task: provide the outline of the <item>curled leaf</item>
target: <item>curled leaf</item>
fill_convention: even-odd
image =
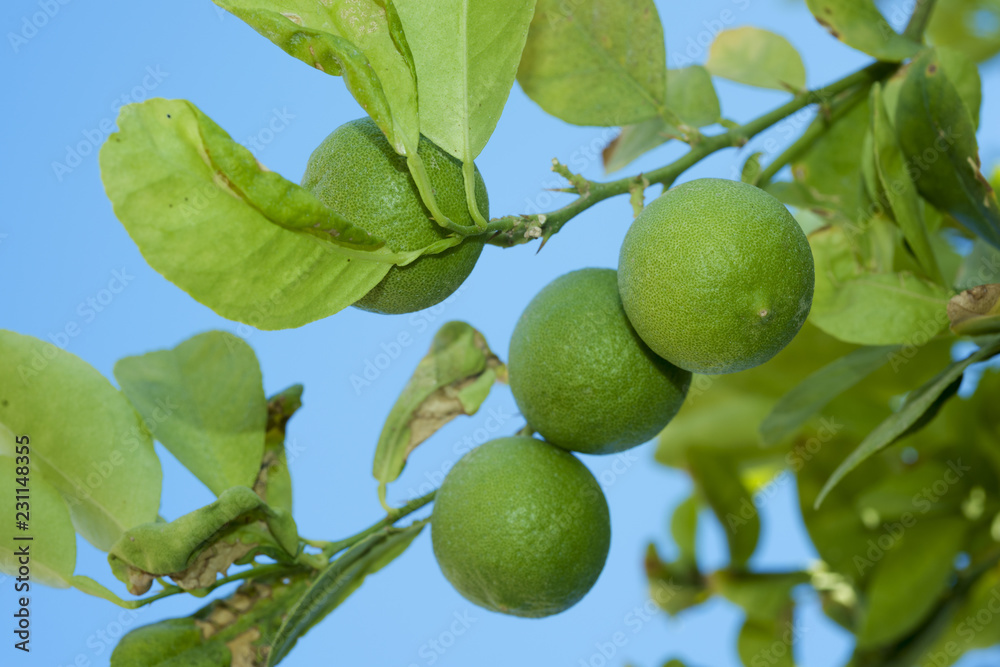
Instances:
[[[111,657],[111,667],[260,667],[266,662],[271,638],[281,625],[289,607],[300,597],[310,582],[304,574],[279,573],[245,582],[230,596],[215,600],[187,618],[170,619],[135,629],[120,640]]]
[[[292,513],[292,484],[289,470],[285,444],[287,422],[302,405],[301,397],[304,389],[301,384],[296,384],[269,398],[266,405],[268,411],[264,451],[258,474],[253,486],[254,490],[270,507]]]
[[[267,667],[271,667],[278,664],[294,646],[298,639],[337,607],[360,586],[366,576],[375,573],[404,552],[427,524],[427,520],[415,522],[405,528],[376,534],[352,547],[320,573],[288,611],[279,629],[273,634],[268,651]]]
[[[396,479],[402,471],[408,456],[416,447],[457,416],[474,414],[486,398],[494,382],[504,377],[505,367],[490,349],[481,333],[466,323],[454,321],[443,325],[435,335],[429,352],[421,361],[387,418],[379,439],[374,459],[373,474],[380,483],[380,496],[384,501],[386,485]]]
[[[291,328],[334,314],[363,296],[385,276],[395,258],[380,242],[333,213],[306,190],[261,167],[251,153],[228,137],[218,126],[187,101],[155,99],[123,108],[118,121],[120,131],[110,136],[100,153],[102,179],[116,214],[150,265],[165,277],[222,316],[265,329]]]
[[[384,0],[355,0],[350,3],[313,2],[301,0],[215,0],[216,4],[235,15],[292,56],[328,74],[343,76],[349,91],[383,131],[398,153],[405,154],[416,148],[419,135],[417,109],[416,76],[413,59],[392,2]]]
[[[158,522],[140,525],[126,532],[112,548],[108,558],[115,576],[128,585],[130,591],[137,596],[147,591],[154,577],[171,575],[183,589],[204,588],[215,581],[216,575],[252,552],[262,551],[273,557],[291,557],[297,554],[298,542],[297,532],[291,515],[269,507],[248,487],[232,487],[221,494],[215,502],[168,523]]]
[[[950,300],[947,307],[947,312],[952,332],[961,335],[978,335],[1000,332],[1000,284],[980,285],[959,293]]]

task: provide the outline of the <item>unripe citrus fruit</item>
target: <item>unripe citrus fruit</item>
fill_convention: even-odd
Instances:
[[[465,597],[483,608],[523,617],[542,617],[558,613],[574,605],[592,588],[604,566],[610,543],[610,518],[604,494],[588,469],[570,453],[541,441],[526,437],[508,437],[491,441],[467,453],[447,475],[436,495],[431,525],[434,554],[446,578]]]
[[[633,223],[621,247],[618,274],[619,288],[625,311],[640,337],[658,354],[679,367],[698,373],[715,374],[744,370],[766,362],[790,342],[804,322],[811,306],[814,281],[814,268],[810,245],[798,224],[779,200],[750,184],[720,179],[699,179],[673,188],[649,204]]]
[[[540,291],[528,305],[516,326],[511,341],[508,366],[510,385],[519,409],[530,425],[548,441],[566,449],[591,454],[610,454],[647,442],[659,433],[679,410],[692,376],[653,353],[631,327],[619,297],[616,272],[611,269],[584,269],[561,276]]]
[[[353,224],[384,240],[390,249],[397,252],[419,250],[451,233],[434,221],[423,203],[407,167],[407,160],[395,152],[384,135],[371,119],[365,118],[344,124],[331,133],[311,155],[301,184]],[[408,265],[392,267],[386,277],[354,305],[365,310],[389,314],[413,312],[435,305],[453,293],[472,271],[483,248],[483,240],[471,238],[441,253],[423,256]],[[428,140],[421,138],[418,153],[423,161],[440,210],[455,223],[473,225],[467,206],[460,163]],[[489,218],[486,187],[476,170],[476,199],[484,218]]]

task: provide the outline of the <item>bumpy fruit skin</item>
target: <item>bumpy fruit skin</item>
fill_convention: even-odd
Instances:
[[[749,184],[720,179],[698,179],[673,188],[649,204],[633,223],[621,247],[618,276],[620,294],[626,313],[638,334],[654,352],[680,367],[696,373],[719,374],[749,369],[770,359],[790,342],[804,323],[811,305],[814,285],[814,266],[809,243],[796,221],[776,198]]]
[[[363,118],[342,125],[329,135],[311,155],[301,184],[328,206],[359,227],[384,240],[393,251],[420,250],[450,233],[435,222],[424,205],[407,167],[406,159],[395,152],[384,135],[371,119]],[[454,293],[472,271],[483,248],[483,241],[473,238],[443,252],[424,256],[405,266],[393,266],[386,277],[354,305],[365,310],[388,314],[409,313],[435,305]],[[459,224],[473,225],[466,201],[460,163],[428,140],[421,138],[418,152],[424,163],[439,206],[444,214]],[[488,220],[489,208],[485,184],[476,170],[476,198],[481,212]]]
[[[635,332],[626,315],[619,296],[616,270],[608,269],[584,269],[561,276],[540,291],[529,304],[518,321],[511,340],[508,368],[511,389],[520,411],[531,426],[549,442],[566,449],[589,454],[613,454],[646,442],[656,436],[680,409],[692,376],[654,354]]]
[[[588,469],[570,453],[534,438],[510,437],[491,441],[467,453],[450,471],[436,494],[431,531],[434,554],[445,576],[464,597],[486,609],[523,617],[544,617],[564,611],[580,600],[592,588],[603,568],[610,544],[610,518],[604,494]]]

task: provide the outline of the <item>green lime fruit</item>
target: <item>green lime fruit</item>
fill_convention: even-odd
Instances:
[[[562,612],[577,603],[594,585],[604,566],[610,544],[610,516],[604,494],[589,470],[570,453],[534,438],[509,437],[491,441],[467,453],[448,474],[437,492],[431,522],[432,542],[435,556],[446,578],[468,600],[486,609],[523,617],[543,617]]]
[[[618,281],[623,306],[635,330],[653,351],[677,366],[696,373],[717,374],[746,370],[769,360],[792,340],[808,316],[814,288],[814,266],[809,243],[795,219],[778,199],[749,184],[721,179],[698,179],[673,188],[649,204],[631,225],[620,251]]]
[[[589,454],[612,454],[646,442],[656,436],[680,409],[692,376],[653,353],[635,332],[626,315],[619,296],[617,273],[611,269],[584,269],[561,276],[540,291],[523,312],[512,335],[508,366],[510,387],[520,411],[531,426],[549,442],[566,449]]]
[[[419,250],[451,234],[435,222],[423,202],[407,167],[407,160],[395,152],[383,133],[371,119],[364,118],[341,125],[322,142],[309,159],[302,184],[326,205],[360,228],[382,239],[391,250],[398,252]],[[457,289],[472,271],[483,248],[482,239],[468,238],[458,245],[436,254],[422,256],[408,265],[391,267],[387,276],[354,305],[365,310],[388,314],[414,312],[440,303]],[[438,206],[449,219],[464,226],[474,224],[469,213],[460,162],[426,139],[421,137],[418,153],[424,163]],[[484,182],[476,169],[476,201],[484,218],[489,218],[488,198]]]

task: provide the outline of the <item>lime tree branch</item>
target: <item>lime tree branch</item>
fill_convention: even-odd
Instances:
[[[436,490],[408,502],[401,507],[390,510],[383,519],[356,534],[341,540],[324,544],[322,548],[324,557],[329,558],[361,541],[367,537],[392,526],[401,519],[409,515],[433,501]]]
[[[768,164],[761,172],[757,179],[756,184],[760,187],[766,186],[781,168],[802,156],[807,151],[837,122],[868,97],[869,86],[860,86],[843,97],[830,105],[829,113],[822,113],[816,117],[799,138]]]
[[[867,91],[872,84],[885,78],[898,68],[898,64],[877,62],[853,73],[827,86],[798,94],[785,104],[749,122],[719,134],[706,137],[675,162],[641,175],[607,182],[594,182],[575,175],[568,175],[572,187],[567,190],[578,195],[576,199],[562,208],[546,214],[506,216],[491,221],[486,230],[487,242],[503,247],[512,247],[540,237],[546,239],[556,233],[570,220],[592,206],[606,199],[657,184],[668,187],[684,172],[711,154],[726,148],[744,146],[748,140],[796,112],[813,104],[825,104],[842,93],[857,88]],[[557,163],[552,169],[567,177],[569,171]]]

